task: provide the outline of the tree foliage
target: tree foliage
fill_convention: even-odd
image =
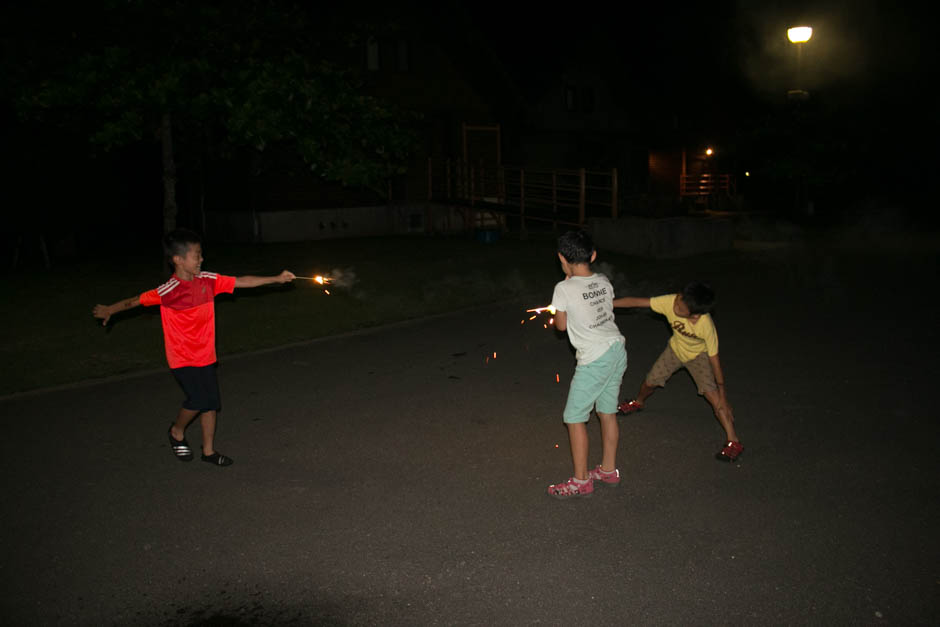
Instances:
[[[367,94],[357,77],[355,53],[349,46],[362,38],[363,24],[322,19],[301,3],[272,0],[235,0],[193,3],[182,0],[110,0],[76,6],[48,2],[10,14],[21,26],[4,34],[4,46],[16,59],[9,61],[8,88],[20,118],[83,133],[94,147],[107,150],[137,142],[163,139],[167,120],[172,120],[172,145],[181,170],[192,169],[203,159],[230,159],[249,154],[255,172],[271,167],[284,167],[283,154],[292,154],[291,165],[304,168],[327,180],[384,190],[387,177],[402,172],[415,139],[410,126],[415,117]],[[39,25],[52,14],[52,24]]]

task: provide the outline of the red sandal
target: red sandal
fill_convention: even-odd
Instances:
[[[636,412],[640,411],[645,407],[641,404],[639,404],[635,399],[630,401],[621,403],[617,408],[617,413],[620,415],[627,415]]]
[[[732,462],[736,461],[743,451],[743,447],[740,442],[728,441],[726,445],[714,456],[720,461]]]

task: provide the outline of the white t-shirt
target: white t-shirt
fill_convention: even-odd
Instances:
[[[615,322],[613,307],[614,292],[611,284],[605,275],[596,273],[590,276],[574,276],[560,282],[555,286],[552,303],[556,310],[565,312],[567,316],[567,334],[572,345],[576,350],[576,358],[579,365],[587,364],[601,357],[613,344],[625,342]]]

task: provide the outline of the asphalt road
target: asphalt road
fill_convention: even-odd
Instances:
[[[680,372],[637,415],[621,418],[621,488],[599,490],[589,499],[561,502],[546,496],[544,487],[571,475],[566,433],[560,417],[574,361],[566,339],[522,314],[528,303],[502,304],[253,355],[222,357],[220,376],[224,400],[216,447],[237,460],[230,469],[174,460],[164,434],[181,398],[172,376],[162,372],[0,400],[4,437],[0,623],[14,625],[326,624],[330,625],[939,624],[940,574],[936,389],[936,315],[926,310],[922,325],[896,302],[903,288],[858,290],[867,271],[846,279],[830,259],[822,274],[781,263],[772,286],[727,277],[717,316],[722,358],[745,452],[734,466],[713,460],[723,434],[688,376]],[[622,397],[631,396],[669,335],[662,321],[642,312],[617,316],[630,354]],[[599,462],[599,429],[593,420],[591,464]],[[187,434],[192,445],[201,440],[195,424]]]

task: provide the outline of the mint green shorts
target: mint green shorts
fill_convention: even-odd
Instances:
[[[563,417],[564,423],[581,423],[589,420],[591,410],[596,408],[597,413],[616,414],[622,378],[627,367],[627,356],[624,344],[618,342],[610,347],[600,358],[585,365],[577,365],[570,385]]]

